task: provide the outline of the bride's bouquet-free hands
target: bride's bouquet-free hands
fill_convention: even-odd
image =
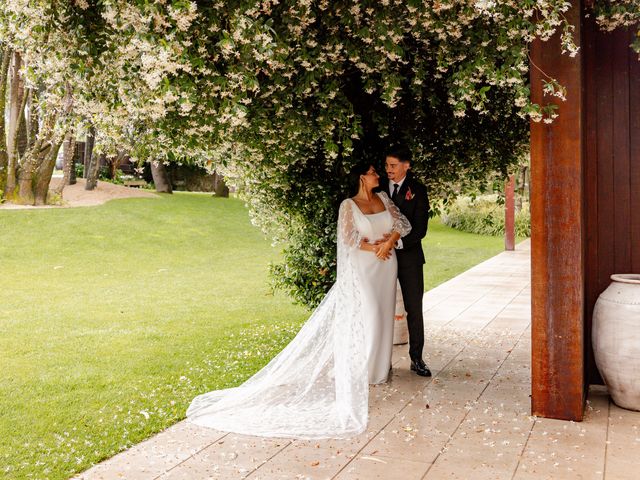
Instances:
[[[370,243],[368,238],[362,238],[360,245],[360,249],[374,253],[380,260],[388,260],[391,256],[391,249],[394,246],[388,246],[387,243],[386,238],[389,238],[389,235],[385,235],[382,239],[379,239],[372,243]]]
[[[386,234],[381,238],[372,243],[370,243],[368,238],[363,238],[359,247],[364,250],[373,252],[379,259],[384,261],[389,259],[391,257],[393,249],[399,236],[396,232]]]
[[[374,244],[377,247],[376,254],[379,258],[386,259],[390,258],[392,250],[396,247],[397,242],[400,237],[400,233],[393,231],[390,233],[384,234],[382,239],[377,240]]]

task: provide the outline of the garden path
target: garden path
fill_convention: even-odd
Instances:
[[[85,190],[86,179],[78,178],[76,184],[66,186],[63,191],[63,201],[58,205],[44,205],[40,206],[9,204],[9,203],[0,204],[0,209],[21,209],[64,208],[101,205],[110,200],[125,198],[157,198],[158,195],[152,191],[99,181],[95,189],[91,191]],[[53,177],[50,184],[50,190],[56,188],[62,177]]]

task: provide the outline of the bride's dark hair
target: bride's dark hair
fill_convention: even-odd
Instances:
[[[367,162],[363,161],[355,165],[350,171],[348,175],[349,195],[354,196],[358,193],[360,185],[360,176],[366,174],[371,167],[373,166],[371,162]]]

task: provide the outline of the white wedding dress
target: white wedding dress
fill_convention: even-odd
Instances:
[[[239,387],[210,392],[197,396],[186,411],[189,422],[219,430],[251,435],[308,439],[331,438],[344,438],[359,434],[366,429],[368,414],[368,383],[385,383],[390,368],[396,288],[397,264],[394,251],[391,258],[385,261],[380,260],[371,252],[359,249],[360,241],[365,238],[372,242],[395,229],[403,237],[412,229],[409,223],[385,193],[378,193],[385,205],[384,212],[368,215],[363,214],[352,199],[344,200],[340,207],[337,232],[337,280],[321,303],[314,311],[293,340],[267,365]]]

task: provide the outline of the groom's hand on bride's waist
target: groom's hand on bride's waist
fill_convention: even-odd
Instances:
[[[374,242],[374,245],[379,245],[384,243],[389,239],[391,235],[389,234],[384,234],[382,238],[378,239]]]
[[[391,236],[391,234],[385,234],[384,233],[383,238],[376,240],[376,242],[374,242],[374,245],[379,245],[388,241],[388,240]],[[394,244],[393,247],[394,248],[401,248],[401,244],[400,243],[398,243],[402,241],[400,240]]]

